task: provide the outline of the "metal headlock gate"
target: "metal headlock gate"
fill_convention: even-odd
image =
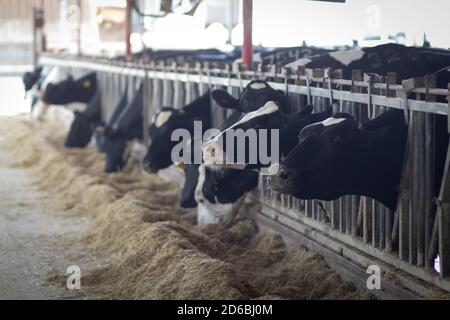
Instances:
[[[55,66],[75,75],[79,75],[92,71],[97,72],[103,99],[105,117],[128,84],[136,85],[143,80],[145,89],[144,128],[148,127],[151,117],[162,106],[182,107],[212,87],[223,87],[236,97],[252,78],[266,79],[273,88],[286,91],[292,112],[312,102],[316,113],[332,105],[334,110],[350,113],[361,121],[376,117],[388,108],[403,109],[409,125],[408,140],[397,212],[392,212],[375,200],[358,196],[346,196],[334,201],[301,200],[272,191],[262,175],[258,188],[251,196],[261,203],[261,210],[250,214],[259,224],[297,241],[322,255],[339,268],[345,266],[347,273],[360,273],[370,265],[378,264],[388,278],[406,288],[422,295],[428,295],[427,282],[450,293],[450,160],[448,151],[439,197],[434,197],[433,157],[434,119],[438,115],[448,117],[448,103],[436,102],[436,97],[449,97],[449,89],[436,88],[433,76],[406,80],[397,85],[396,75],[390,72],[386,78],[363,74],[357,70],[352,71],[352,79],[342,79],[342,72],[325,69],[306,70],[302,67],[295,71],[273,66],[266,68],[259,67],[252,71],[227,65],[223,68],[210,68],[207,63],[181,66],[174,63],[154,62],[148,64],[130,63],[90,58],[58,58],[46,56],[41,58],[41,64]],[[215,107],[213,125],[219,124],[227,115],[227,111]],[[440,273],[434,272],[434,260],[439,253]],[[148,140],[147,132],[144,132],[144,145]],[[407,95],[416,94],[416,99],[409,99]]]

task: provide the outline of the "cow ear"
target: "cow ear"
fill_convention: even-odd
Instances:
[[[214,90],[210,93],[212,98],[220,107],[240,111],[239,101],[232,96],[227,92],[223,90]]]
[[[310,116],[313,110],[313,106],[312,105],[308,105],[306,106],[300,111],[300,115],[301,117],[305,117]]]

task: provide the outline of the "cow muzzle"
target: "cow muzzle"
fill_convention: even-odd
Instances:
[[[284,193],[288,193],[293,189],[294,183],[294,174],[291,169],[288,168],[282,165],[279,165],[277,173],[270,175],[268,179],[271,188],[279,192]]]

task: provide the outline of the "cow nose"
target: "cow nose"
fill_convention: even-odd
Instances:
[[[215,148],[212,148],[210,151],[211,157],[215,157]]]

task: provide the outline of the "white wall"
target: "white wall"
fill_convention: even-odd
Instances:
[[[380,34],[385,41],[390,33],[405,32],[407,35],[407,44],[422,44],[424,31],[433,46],[450,48],[450,37],[446,34],[450,27],[450,20],[448,16],[450,9],[450,0],[347,0],[345,4],[339,3],[330,3],[302,0],[279,0],[275,1],[259,0],[254,0],[254,22],[255,42],[268,46],[284,46],[299,45],[304,39],[308,44],[321,45],[328,45],[351,44],[353,39],[362,40],[366,34]]]

